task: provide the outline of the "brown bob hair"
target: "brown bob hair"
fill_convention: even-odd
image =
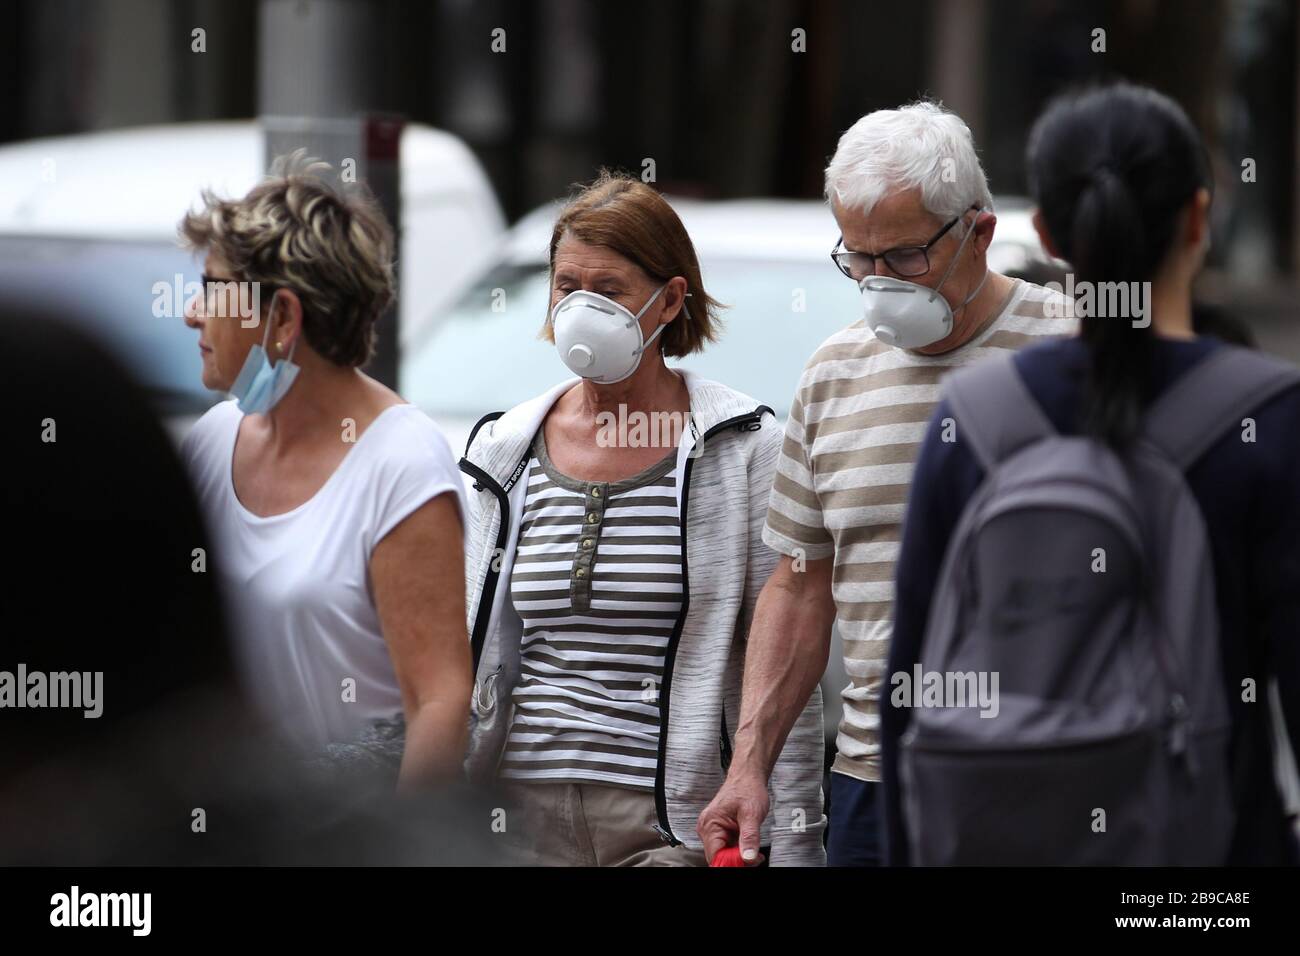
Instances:
[[[638,266],[653,279],[664,282],[681,275],[686,281],[689,298],[683,300],[683,309],[659,336],[663,355],[677,358],[702,350],[706,343],[716,341],[721,328],[720,311],[725,307],[704,290],[695,248],[677,214],[659,192],[635,177],[603,168],[595,181],[579,189],[557,217],[551,237],[548,262],[553,273],[557,247],[566,233],[585,243],[609,248]],[[553,342],[553,334],[548,320],[541,331],[544,338]]]

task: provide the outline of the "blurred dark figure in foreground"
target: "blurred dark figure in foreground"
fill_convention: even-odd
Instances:
[[[235,682],[215,573],[206,565],[208,537],[180,461],[138,388],[100,347],[48,316],[0,312],[0,400],[8,411],[7,466],[0,477],[0,503],[9,522],[3,582],[4,629],[0,639],[0,864],[80,865],[143,864],[488,864],[496,861],[491,803],[459,790],[394,797],[392,776],[332,761],[313,767],[286,758],[252,720]]]

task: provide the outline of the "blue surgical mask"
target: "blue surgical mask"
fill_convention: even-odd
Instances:
[[[291,361],[296,345],[296,340],[291,344],[289,355],[273,365],[269,361],[265,346],[268,340],[271,324],[268,319],[263,343],[252,346],[235,381],[228,393],[237,400],[239,409],[245,414],[266,413],[282,399],[297,377],[301,368]]]

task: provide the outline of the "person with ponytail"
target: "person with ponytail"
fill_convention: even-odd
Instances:
[[[1032,129],[1027,148],[1027,168],[1038,233],[1047,251],[1069,262],[1075,289],[1099,293],[1081,313],[1079,335],[1036,344],[1015,354],[1013,365],[1028,392],[1059,434],[1089,436],[1125,459],[1143,437],[1144,417],[1151,404],[1199,363],[1232,346],[1192,331],[1192,286],[1209,247],[1210,167],[1202,140],[1180,106],[1152,89],[1121,83],[1068,94],[1051,103]],[[1202,515],[1212,561],[1223,677],[1230,721],[1227,763],[1234,819],[1225,865],[1297,864],[1300,852],[1274,773],[1274,741],[1280,738],[1269,704],[1268,686],[1275,680],[1290,740],[1300,742],[1300,387],[1277,388],[1244,417],[1241,426],[1204,439],[1205,449],[1183,473]],[[962,511],[986,476],[969,443],[944,436],[954,408],[945,398],[930,421],[911,487],[896,578],[895,620],[887,674],[907,673],[918,662],[942,562]],[[887,859],[895,865],[908,863],[906,811],[900,788],[900,740],[910,721],[907,708],[891,704],[887,681],[881,704]],[[1124,315],[1101,307],[1101,289],[1128,291]]]

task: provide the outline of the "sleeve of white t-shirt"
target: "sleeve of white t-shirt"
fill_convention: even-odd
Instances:
[[[392,434],[378,475],[374,498],[376,510],[369,525],[372,529],[371,540],[365,542],[367,556],[385,536],[425,503],[444,493],[453,494],[463,527],[466,517],[462,479],[449,444],[440,428],[424,413],[413,410]]]

